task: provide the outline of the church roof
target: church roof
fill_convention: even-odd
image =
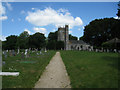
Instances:
[[[79,44],[90,45],[86,43],[82,40],[70,40],[68,41],[72,44]]]
[[[108,41],[106,42],[109,43],[120,43],[120,39],[116,38],[114,38]]]

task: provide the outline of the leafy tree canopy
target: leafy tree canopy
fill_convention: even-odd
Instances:
[[[110,18],[106,18],[102,19],[96,19],[91,22],[86,26],[85,25],[84,34],[82,38],[82,40],[84,40],[86,42],[91,44],[95,46],[99,46],[97,47],[101,46],[102,43],[112,39],[115,38],[120,38],[120,30],[119,32],[120,28],[120,21],[118,19]]]

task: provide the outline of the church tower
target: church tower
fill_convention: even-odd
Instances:
[[[58,41],[64,41],[64,48],[65,50],[69,50],[69,29],[68,25],[64,25],[66,26],[63,28],[59,27],[61,28],[58,28]]]

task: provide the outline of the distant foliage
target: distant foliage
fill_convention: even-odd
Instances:
[[[27,31],[22,32],[19,36],[12,35],[7,37],[5,42],[4,40],[2,43],[2,49],[5,50],[19,49],[17,48],[21,49],[32,48],[36,48],[40,49],[46,46],[46,42],[45,39],[46,39],[44,35],[45,34],[40,33],[36,33],[32,35],[29,35]]]
[[[110,18],[106,18],[102,19],[96,19],[91,22],[86,26],[85,26],[83,38],[82,36],[81,39],[88,43],[90,43],[92,45],[99,47],[101,47],[102,43],[112,39],[115,38],[119,38],[120,40],[120,21],[118,19]]]
[[[69,34],[69,40],[77,40],[79,39],[75,36],[71,36],[73,35]]]
[[[119,0],[118,7],[118,13],[116,14],[119,18],[120,16],[120,2]]]
[[[45,38],[44,34],[38,32],[32,35],[30,35],[28,42],[30,48],[36,48],[40,49],[46,46],[44,45],[46,44],[45,41],[46,38]]]
[[[17,45],[16,45],[18,37],[14,35],[11,35],[7,37],[5,42],[4,40],[2,43],[2,48],[4,49],[13,50],[11,49],[16,49],[17,47]]]
[[[29,35],[27,31],[22,32],[18,37],[17,44],[17,46],[18,48],[23,49],[28,48],[28,41]]]

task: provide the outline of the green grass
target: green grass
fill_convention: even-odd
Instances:
[[[60,51],[61,53],[62,58],[64,62],[69,76],[70,76],[71,84],[72,88],[118,88],[118,71],[119,73],[118,66],[118,54],[116,53],[100,53],[96,52],[80,51]]]
[[[5,58],[3,56],[3,61],[7,62],[5,63],[7,64],[3,65],[2,71],[7,72],[20,72],[20,75],[18,76],[3,76],[2,79],[2,87],[5,88],[33,88],[35,84],[38,80],[40,77],[40,76],[49,62],[52,57],[54,56],[55,52],[56,51],[49,51],[46,53],[43,54],[45,55],[39,55],[39,56],[34,53],[31,53],[29,58],[22,59],[20,54],[16,56],[13,57],[13,56]],[[28,60],[28,64],[27,62]],[[11,68],[13,69],[10,69]]]

